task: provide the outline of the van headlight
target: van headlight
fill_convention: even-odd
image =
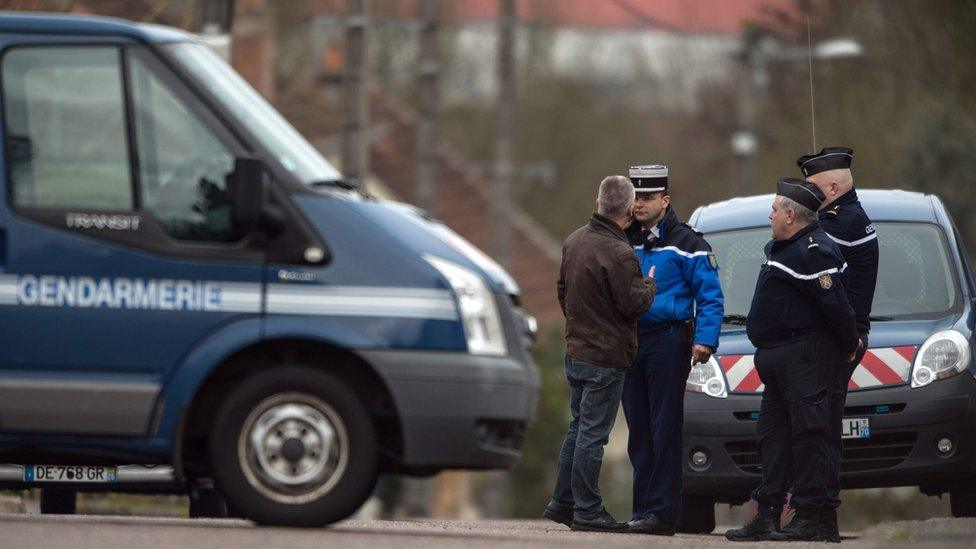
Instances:
[[[686,384],[686,391],[693,392],[703,393],[709,396],[717,398],[726,398],[728,395],[725,379],[718,362],[713,355],[707,362],[693,365],[690,371]]]
[[[471,270],[444,259],[428,255],[424,258],[444,276],[454,291],[462,322],[469,352],[473,354],[502,356],[506,354],[506,343],[498,309],[494,294],[479,274]]]
[[[911,374],[911,387],[916,388],[925,386],[936,380],[944,379],[960,373],[966,370],[970,362],[971,354],[971,347],[965,336],[955,330],[949,330],[935,333],[923,343],[916,355]]]

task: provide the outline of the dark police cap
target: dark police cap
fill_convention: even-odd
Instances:
[[[829,147],[822,149],[819,153],[812,155],[805,155],[798,158],[796,162],[805,177],[807,177],[825,171],[837,169],[850,169],[853,155],[853,149],[842,147]]]
[[[791,178],[782,178],[777,183],[777,189],[776,194],[783,197],[788,198],[813,211],[817,211],[825,199],[825,197],[821,190],[814,184],[801,179]]]
[[[637,192],[660,192],[668,189],[668,167],[664,165],[656,164],[654,165],[631,166],[629,172],[629,177]]]

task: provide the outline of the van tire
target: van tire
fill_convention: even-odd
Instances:
[[[678,526],[677,531],[684,533],[707,534],[712,532],[716,526],[715,519],[715,502],[711,497],[696,495],[686,495],[683,496],[681,521]]]
[[[976,517],[976,478],[961,483],[960,487],[954,490],[950,491],[950,504],[952,516],[957,518],[968,517]]]
[[[378,453],[375,428],[366,407],[349,387],[335,376],[311,366],[271,366],[245,379],[231,391],[218,408],[208,443],[212,475],[229,508],[260,524],[284,526],[323,526],[348,517],[366,501],[376,484]]]
[[[43,514],[52,514],[71,515],[76,513],[76,501],[77,491],[73,489],[63,488],[42,488],[40,498],[40,512]]]

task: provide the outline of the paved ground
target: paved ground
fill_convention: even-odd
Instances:
[[[0,547],[7,549],[32,548],[58,549],[117,548],[242,548],[269,549],[274,548],[331,547],[379,549],[446,548],[491,549],[539,547],[580,548],[631,547],[784,547],[777,543],[733,544],[720,535],[677,535],[673,537],[663,537],[616,534],[577,533],[545,521],[346,521],[325,529],[261,528],[245,521],[101,516],[50,516],[15,514],[0,514]],[[889,549],[893,546],[958,547],[976,547],[976,519],[932,519],[927,521],[886,523],[865,533],[846,536],[842,547],[876,547]],[[788,548],[823,547],[822,543],[793,543]]]

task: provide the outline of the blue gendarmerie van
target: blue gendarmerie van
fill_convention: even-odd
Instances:
[[[860,201],[876,228],[880,252],[878,280],[873,302],[869,349],[853,374],[845,407],[841,482],[844,489],[917,485],[927,495],[949,494],[953,516],[976,516],[976,366],[972,354],[976,289],[970,256],[943,203],[936,196],[895,190],[858,190]],[[714,503],[745,503],[762,478],[755,430],[763,387],[752,361],[755,350],[747,338],[744,324],[763,257],[763,245],[771,238],[768,217],[774,195],[730,199],[698,208],[689,221],[705,234],[718,259],[726,312],[717,355],[706,364],[694,366],[687,385],[683,445],[685,464],[685,531],[711,531],[714,527]]]
[[[446,468],[506,468],[519,461],[522,432],[535,415],[539,383],[529,352],[535,321],[520,308],[518,287],[504,270],[445,226],[404,205],[373,201],[346,180],[217,55],[186,32],[106,18],[0,14],[0,100],[2,107],[0,230],[0,488],[42,488],[42,512],[73,512],[77,490],[190,493],[192,516],[233,514],[264,524],[321,526],[349,516],[370,495],[379,473],[427,475]]]

